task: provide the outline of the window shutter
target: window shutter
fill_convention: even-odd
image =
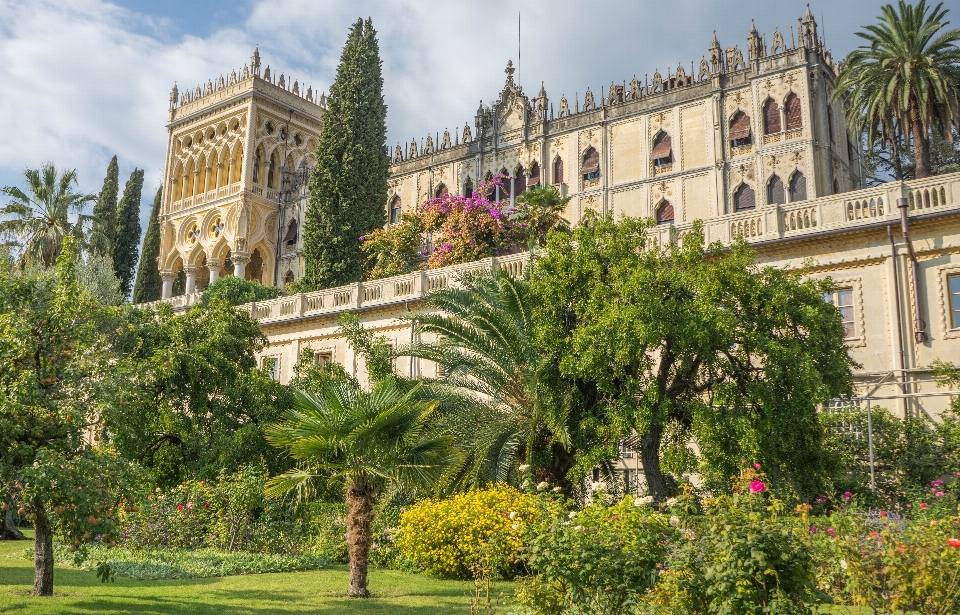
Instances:
[[[750,186],[743,184],[737,191],[734,196],[734,200],[735,210],[738,212],[755,209],[756,203],[755,192]]]
[[[791,93],[786,100],[786,130],[802,129],[802,117],[801,102],[799,98],[795,93]],[[831,119],[831,131],[832,129],[832,117]]]
[[[525,171],[522,167],[517,170],[514,180],[514,187],[513,194],[515,198],[521,195],[525,191],[526,187],[526,178]]]
[[[598,172],[599,170],[599,152],[591,146],[586,153],[583,160],[582,173],[585,175]]]
[[[538,186],[540,182],[540,167],[535,161],[531,167],[530,173],[530,177],[527,183],[527,186],[530,187]]]
[[[668,201],[663,201],[656,211],[656,220],[658,224],[672,224],[675,218],[673,205]]]
[[[768,98],[764,104],[764,124],[765,134],[772,134],[781,132],[781,123],[779,107],[774,99]]]
[[[790,192],[791,202],[795,202],[807,200],[807,194],[805,177],[801,172],[797,172],[791,179],[790,184]]]
[[[653,160],[664,159],[670,158],[672,155],[672,147],[670,135],[662,131],[657,138],[654,145],[651,156]]]
[[[732,141],[744,139],[749,139],[751,136],[751,128],[750,117],[740,110],[734,117],[731,123],[729,138]]]
[[[563,162],[562,158],[558,157],[554,163],[554,183],[562,183],[564,180],[564,169]]]
[[[292,244],[296,242],[298,237],[298,224],[297,220],[292,220],[288,228],[287,232],[284,238],[284,243],[288,245]]]
[[[781,179],[775,174],[771,179],[768,185],[768,203],[773,204],[785,204],[785,194],[784,185]]]

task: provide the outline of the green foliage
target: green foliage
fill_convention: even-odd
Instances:
[[[528,535],[526,547],[528,564],[540,588],[527,587],[519,596],[520,601],[540,613],[624,614],[632,613],[639,599],[654,586],[672,545],[679,541],[679,532],[669,524],[666,517],[647,506],[636,506],[632,497],[610,506],[593,504],[578,512],[569,512],[565,506],[551,506],[552,519],[542,527],[533,526]]]
[[[117,212],[119,188],[119,169],[117,156],[114,155],[109,164],[102,188],[93,209],[93,228],[99,232],[101,240],[93,248],[96,253],[106,255],[112,255],[112,247],[115,241],[117,228]]]
[[[205,289],[200,300],[200,305],[206,307],[216,300],[221,300],[232,306],[237,306],[252,302],[270,300],[278,297],[283,293],[279,288],[272,286],[266,286],[257,281],[243,279],[232,275],[228,275],[219,278]]]
[[[160,228],[159,217],[162,201],[162,185],[157,191],[143,243],[133,294],[133,303],[137,304],[155,301],[161,298],[162,290],[162,281],[159,270],[158,261],[160,253]]]
[[[604,420],[610,442],[628,435],[631,427],[640,435],[640,453],[649,489],[661,501],[670,490],[661,470],[661,447],[668,429],[685,441],[694,437],[702,454],[701,473],[716,487],[723,488],[743,457],[758,458],[767,465],[776,464],[803,495],[821,490],[826,471],[815,404],[851,392],[851,365],[838,312],[821,298],[832,282],[801,279],[802,272],[753,266],[751,250],[742,241],[724,250],[718,245],[704,249],[702,226],[696,222],[680,243],[652,244],[648,239],[652,221],[587,218],[571,235],[551,233],[546,254],[535,262],[531,277],[536,341],[565,378],[592,383],[604,399]]]
[[[403,554],[411,560],[418,569],[442,578],[470,579],[496,577],[514,577],[520,570],[524,526],[539,522],[539,510],[535,497],[506,485],[498,485],[487,489],[467,491],[442,500],[423,500],[405,510],[400,517],[398,543]]]
[[[416,262],[420,254],[420,247],[423,240],[424,226],[420,216],[408,213],[402,213],[400,224],[393,224],[383,228],[378,228],[360,238],[364,261],[365,279],[370,280],[410,273],[416,269]]]
[[[310,199],[304,222],[305,288],[314,289],[340,285],[362,280],[363,260],[359,238],[384,225],[389,162],[385,151],[386,107],[383,97],[383,79],[376,32],[369,20],[359,20],[352,26],[345,45],[322,119],[324,129],[321,133],[316,153],[316,164],[310,184]]]
[[[359,389],[359,382],[347,373],[341,364],[334,361],[321,364],[316,362],[312,348],[303,348],[297,362],[294,366],[294,376],[289,385],[292,388],[319,395],[330,383],[338,381],[347,381]]]
[[[120,281],[114,274],[112,259],[108,256],[91,253],[77,265],[77,275],[79,283],[103,306],[120,306],[124,301],[125,297],[120,287]]]
[[[127,297],[131,292],[134,279],[140,241],[141,229],[139,221],[142,189],[144,176],[144,171],[135,168],[125,186],[123,196],[118,206],[116,224],[116,233],[112,245],[112,252],[115,274],[120,279],[122,293]]]
[[[365,359],[370,381],[375,384],[382,382],[394,375],[394,356],[393,351],[382,336],[374,336],[371,332],[364,328],[358,316],[348,312],[340,315],[338,332],[345,337],[351,348]]]
[[[566,233],[570,231],[569,223],[563,216],[571,197],[561,197],[557,187],[543,184],[526,190],[516,199],[516,208],[511,215],[512,220],[518,227],[518,234],[522,237],[523,243],[531,248],[536,247],[545,247],[548,233],[553,230]]]
[[[5,186],[0,192],[13,200],[0,209],[0,239],[10,239],[22,248],[16,263],[23,268],[35,265],[50,267],[54,265],[61,251],[65,238],[72,236],[80,248],[88,238],[87,227],[93,216],[83,213],[86,204],[97,199],[96,195],[75,193],[72,188],[77,184],[76,170],[69,170],[59,174],[52,163],[45,163],[40,170],[28,169],[23,172],[28,184],[28,193],[16,187]],[[90,239],[99,240],[98,232],[94,230]]]

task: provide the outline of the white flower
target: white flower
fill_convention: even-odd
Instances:
[[[578,525],[573,528],[579,531],[581,531],[583,530],[583,526],[582,525]]]
[[[674,527],[679,527],[680,523],[680,519],[676,516],[672,516],[669,520],[670,525]]]
[[[635,498],[634,502],[634,506],[638,507],[643,506],[649,505],[653,503],[653,497],[648,495],[649,496],[639,497]]]
[[[548,488],[550,484],[546,481],[542,481],[536,487],[538,491],[542,491]]]
[[[578,514],[574,511],[572,511],[568,514],[568,518],[570,519],[574,519],[577,515]]]
[[[526,479],[522,482],[521,487],[525,489],[528,488],[529,488],[532,483],[531,482],[529,479]]]
[[[511,511],[509,514],[509,516],[510,520],[514,520],[516,517],[518,513],[515,511]]]
[[[520,465],[518,469],[519,469],[520,472],[525,472],[529,470],[530,466],[529,464],[522,464],[524,465]]]
[[[596,482],[596,481],[591,483],[591,490],[596,491],[602,489],[603,485],[601,482]]]
[[[674,506],[677,502],[676,498],[668,498],[666,501],[666,505],[669,506]]]
[[[551,491],[558,493],[562,491],[562,488],[559,486],[554,486]]]
[[[519,525],[515,524],[514,523],[511,527],[514,531],[519,530]]]
[[[848,564],[846,560],[844,559],[843,558],[840,562],[840,567],[844,570],[846,571],[848,568]]]

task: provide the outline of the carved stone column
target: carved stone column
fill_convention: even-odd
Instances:
[[[245,267],[251,258],[249,254],[233,254],[231,258],[234,266],[234,276],[244,280],[245,277]]]
[[[206,262],[210,273],[209,284],[212,284],[218,280],[220,272],[220,270],[223,265],[222,261],[215,259],[210,259],[208,258]]]
[[[190,295],[194,293],[196,288],[196,268],[192,266],[187,266],[189,267],[184,267],[184,272],[186,277],[185,288],[185,294]]]
[[[160,275],[162,279],[162,292],[161,299],[170,299],[172,296],[173,284],[177,276],[176,272],[168,271],[162,271]]]

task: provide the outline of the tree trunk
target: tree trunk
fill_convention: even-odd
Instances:
[[[12,509],[5,510],[2,526],[0,526],[0,540],[26,540],[26,538],[20,531],[14,522]]]
[[[350,578],[348,596],[365,598],[370,596],[367,586],[367,577],[370,547],[372,541],[373,501],[374,497],[373,488],[367,476],[358,476],[346,487],[347,527],[347,538],[349,553]]]
[[[667,484],[661,469],[659,451],[663,433],[663,426],[652,422],[640,439],[640,452],[644,475],[651,495],[657,503],[665,501],[669,495]]]
[[[35,578],[32,596],[53,596],[54,570],[53,537],[50,522],[41,502],[34,501],[32,507],[36,517],[34,521],[35,537]]]
[[[925,124],[921,118],[919,104],[915,98],[911,96],[910,105],[910,121],[913,135],[916,178],[919,179],[927,177],[931,175],[930,160],[930,144]]]

